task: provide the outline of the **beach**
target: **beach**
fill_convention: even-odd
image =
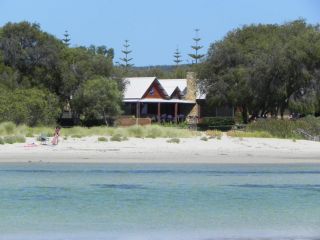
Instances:
[[[221,139],[210,139],[207,141],[200,140],[200,137],[188,138],[180,138],[180,143],[168,143],[166,138],[159,138],[155,139],[145,138],[131,138],[126,141],[118,142],[109,141],[107,142],[99,142],[97,136],[78,138],[69,138],[65,140],[62,138],[57,146],[47,145],[42,145],[33,138],[27,138],[26,143],[21,143],[0,145],[0,162],[30,162],[73,163],[202,163],[259,164],[264,164],[268,163],[272,164],[295,163],[320,163],[320,143],[303,140],[292,140],[264,138],[241,138],[229,137],[224,135]]]

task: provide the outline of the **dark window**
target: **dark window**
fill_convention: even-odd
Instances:
[[[149,95],[153,96],[154,94],[154,87],[152,87],[149,92]]]

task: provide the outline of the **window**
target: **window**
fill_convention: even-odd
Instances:
[[[149,92],[149,95],[152,96],[154,95],[154,87],[152,87]]]

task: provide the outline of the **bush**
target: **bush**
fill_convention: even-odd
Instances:
[[[274,137],[269,133],[264,131],[255,131],[251,132],[245,131],[228,131],[227,134],[228,136],[233,137],[237,137],[242,138],[246,137],[257,138],[270,138]]]
[[[230,130],[235,123],[235,122],[234,118],[230,117],[204,117],[202,120],[202,122],[198,124],[198,126],[200,130],[215,129],[223,131]]]
[[[261,131],[266,132],[273,136],[273,137],[291,139],[293,138],[298,139],[302,139],[305,137],[299,133],[300,128],[301,129],[309,134],[313,136],[320,136],[320,117],[308,116],[297,120],[287,120],[269,119],[261,121],[254,122],[247,125],[246,130],[248,132]]]
[[[172,138],[166,141],[169,143],[178,143],[176,144],[180,143],[180,139],[178,138]]]
[[[209,135],[209,138],[216,138],[220,139],[222,136],[222,132],[218,130],[208,130],[205,132],[208,137]]]
[[[3,138],[1,136],[0,139],[0,145],[6,144],[5,143],[5,142]]]
[[[204,136],[199,139],[203,141],[208,141],[208,138],[205,136]]]
[[[76,135],[72,135],[71,138],[82,138],[83,136],[79,134],[74,134]]]
[[[13,136],[6,136],[3,138],[4,142],[9,144],[18,143],[24,143],[25,141],[25,137],[20,135],[17,135]]]
[[[35,136],[31,133],[29,131],[26,135],[26,137],[33,137]]]
[[[34,89],[16,89],[12,91],[7,91],[0,94],[4,95],[0,97],[0,121],[11,121],[16,124],[20,124],[24,123],[33,126],[40,124],[54,124],[61,112],[58,99],[56,95],[44,90]],[[16,127],[12,123],[7,130],[11,131],[12,127]],[[11,132],[6,134],[12,134]]]
[[[122,136],[123,135],[117,134],[113,135],[110,139],[110,141],[116,141],[120,142],[124,140]]]
[[[105,137],[98,137],[98,141],[101,142],[106,142],[109,140]]]

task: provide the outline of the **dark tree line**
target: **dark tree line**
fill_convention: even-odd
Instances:
[[[311,25],[302,20],[298,20],[281,25],[252,25],[231,31],[223,40],[215,42],[211,45],[206,59],[199,70],[200,84],[207,93],[207,100],[212,104],[226,104],[234,106],[241,110],[244,122],[248,122],[248,114],[255,116],[265,116],[270,113],[272,116],[283,115],[286,109],[305,114],[314,114],[320,111],[320,30],[319,25]]]

